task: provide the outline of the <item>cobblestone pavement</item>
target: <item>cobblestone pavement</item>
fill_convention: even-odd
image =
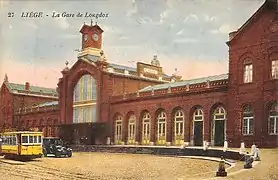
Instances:
[[[181,158],[166,157],[138,154],[123,154],[101,153],[74,153],[73,158],[44,158],[29,162],[16,162],[9,160],[0,159],[0,179],[7,180],[37,179],[54,180],[61,180],[65,179],[70,180],[76,179],[101,180],[155,180],[160,179],[162,180],[191,178],[196,179],[202,173],[214,175],[218,166],[218,162],[204,160]]]
[[[44,158],[28,162],[18,162],[4,159],[0,156],[0,180],[21,180],[25,179],[38,180],[42,179],[43,180],[73,180],[77,179],[98,180],[182,180],[219,179],[214,177],[218,167],[218,162],[197,159],[183,158],[166,157],[150,155],[136,154],[97,153],[74,153],[73,158]],[[270,150],[261,150],[262,154],[261,156],[262,161],[250,170],[243,170],[243,162],[237,162],[235,167],[228,169],[228,177],[223,179],[248,180],[278,180],[278,164],[278,149],[272,149]]]

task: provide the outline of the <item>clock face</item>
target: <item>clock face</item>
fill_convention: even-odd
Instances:
[[[84,41],[87,41],[88,39],[88,35],[84,35]]]
[[[99,38],[97,34],[93,34],[93,39],[94,41],[98,41]]]

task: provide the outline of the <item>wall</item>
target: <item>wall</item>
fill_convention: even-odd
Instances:
[[[271,66],[271,62],[269,58],[271,53],[278,53],[277,46],[278,38],[274,39],[273,37],[270,38],[271,33],[269,28],[273,24],[272,20],[274,19],[275,11],[266,8],[261,12],[249,23],[245,26],[240,34],[239,34],[231,41],[229,49],[229,82],[228,99],[229,105],[228,117],[229,121],[228,128],[228,135],[234,144],[239,146],[240,142],[243,141],[249,146],[254,142],[257,144],[265,146],[272,144],[272,146],[276,144],[278,147],[278,138],[274,136],[268,136],[267,125],[268,118],[267,113],[268,106],[271,101],[277,100],[277,80],[270,80]],[[255,122],[255,135],[251,136],[243,136],[241,132],[242,126],[242,107],[247,104],[251,104],[254,110]],[[243,75],[244,69],[243,60],[248,57],[252,59],[253,69],[253,83],[243,84]]]
[[[30,130],[36,128],[43,131],[44,132],[44,136],[58,136],[57,128],[60,123],[59,111],[59,107],[57,106],[44,106],[46,107],[36,108],[30,108],[25,109],[20,112],[19,111],[15,112],[14,117],[14,127],[15,127],[19,130]]]
[[[0,130],[4,128],[11,128],[12,124],[13,114],[13,96],[9,91],[5,84],[3,84],[1,88],[0,95]]]
[[[222,105],[227,111],[227,85],[224,80],[223,83],[217,85],[219,88],[213,87],[208,88],[202,85],[192,85],[192,89],[187,92],[181,87],[177,88],[173,88],[172,93],[168,93],[161,90],[158,90],[152,94],[151,93],[139,95],[131,96],[127,95],[126,98],[114,97],[111,102],[110,121],[112,125],[112,132],[111,136],[114,140],[115,126],[115,119],[117,115],[121,115],[123,117],[124,131],[123,133],[125,142],[127,139],[127,131],[128,119],[131,114],[134,114],[136,117],[136,124],[137,134],[136,141],[140,142],[141,138],[141,130],[142,116],[144,112],[148,111],[152,117],[151,122],[151,142],[155,142],[155,139],[157,127],[156,128],[157,121],[156,117],[161,110],[165,110],[167,118],[167,141],[172,142],[173,137],[172,133],[174,113],[180,108],[184,113],[185,127],[184,132],[186,133],[184,138],[186,142],[190,142],[192,139],[192,114],[196,107],[202,107],[204,114],[204,140],[211,142],[211,116],[212,112],[218,105]],[[194,90],[193,86],[198,88]]]

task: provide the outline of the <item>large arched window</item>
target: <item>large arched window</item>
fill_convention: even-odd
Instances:
[[[151,123],[151,117],[149,113],[147,112],[145,113],[144,114],[142,120],[142,144],[148,144],[150,143],[150,139]]]
[[[116,118],[115,123],[115,144],[121,144],[122,142],[122,116],[118,115]]]
[[[97,92],[98,94],[97,87],[97,82],[91,75],[87,74],[81,77],[77,83],[74,89],[74,95],[73,93],[74,98],[73,103],[73,123],[79,123],[96,122],[97,120],[97,108],[96,110],[97,104]]]
[[[272,104],[269,111],[269,134],[272,135],[277,135],[278,133],[278,102],[276,102]]]
[[[136,116],[134,115],[130,115],[128,121],[128,144],[135,144],[136,134]]]
[[[179,110],[175,112],[174,119],[174,135],[175,145],[180,145],[184,144],[184,115],[182,111],[180,110]]]
[[[163,111],[162,111],[158,114],[157,121],[157,126],[158,124],[157,133],[157,144],[159,145],[166,144],[166,132],[167,134],[166,127],[167,123],[166,122],[166,113]]]
[[[245,135],[253,135],[254,131],[254,119],[253,110],[251,106],[250,105],[246,105],[245,107],[244,105],[243,112],[243,123],[242,134]]]

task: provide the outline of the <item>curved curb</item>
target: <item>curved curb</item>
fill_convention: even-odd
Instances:
[[[218,162],[220,161],[220,158],[209,157],[195,156],[177,156],[175,157],[183,158],[198,159],[213,161]],[[237,163],[234,163],[224,160],[225,164],[227,164],[231,167],[225,168],[228,169],[235,167],[235,164]]]
[[[254,167],[260,163],[260,161],[254,161],[252,164],[252,168],[248,169],[241,169],[237,171],[229,173],[228,173],[227,177],[235,175],[240,173],[246,171],[252,170]],[[210,178],[202,179],[203,180],[212,180],[223,179],[223,177],[214,177]]]

